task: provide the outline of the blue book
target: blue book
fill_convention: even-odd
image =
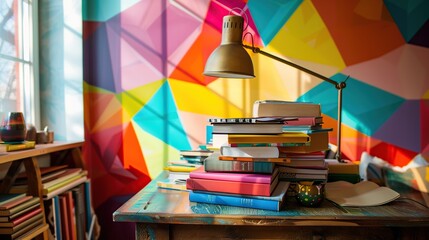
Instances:
[[[290,184],[290,182],[283,181],[278,183],[278,185],[270,197],[262,196],[242,195],[221,193],[204,191],[189,191],[189,200],[192,202],[215,204],[240,207],[260,209],[267,210],[280,211],[288,189]]]
[[[60,209],[59,198],[57,195],[52,198],[54,203],[55,225],[55,239],[60,240],[62,239],[61,232],[61,214]]]
[[[92,203],[91,196],[91,184],[90,180],[88,180],[84,182],[85,201],[85,205],[86,223],[86,230],[88,231],[87,234],[89,235],[89,239],[93,239],[92,234],[91,227],[93,218],[92,215],[91,201]]]

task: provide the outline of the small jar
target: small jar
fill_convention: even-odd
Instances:
[[[299,204],[303,206],[310,207],[316,207],[320,205],[323,201],[325,197],[325,184],[324,182],[320,183],[316,183],[309,181],[302,181],[297,183],[297,191],[296,198]]]

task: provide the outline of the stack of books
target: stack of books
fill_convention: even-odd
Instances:
[[[38,197],[28,196],[24,193],[20,194],[0,194],[0,239],[9,239],[24,238],[28,234],[32,232],[43,225],[43,216],[42,209],[40,206],[40,200]]]
[[[83,183],[88,180],[87,175],[87,171],[80,168],[70,168],[66,165],[61,165],[57,166],[44,167],[40,168],[41,173],[42,187],[42,193],[44,198],[47,199],[51,198],[53,196],[57,195]],[[12,186],[10,192],[13,193],[22,193],[28,191],[28,187],[26,173],[24,172],[18,175],[16,180],[14,186]]]
[[[211,171],[203,166],[191,172],[189,177],[186,182],[186,186],[189,191],[189,200],[193,202],[224,205],[267,210],[279,211],[283,205],[287,191],[289,186],[289,182],[279,182],[279,173],[272,163],[265,162],[262,164],[270,165],[270,167],[255,168],[246,166],[242,171],[236,170],[229,171],[221,164],[215,164],[214,162],[228,162],[219,160],[219,154],[215,153],[206,159],[206,162],[212,162],[210,167],[216,171]],[[217,170],[214,166],[221,166]]]
[[[254,104],[253,115],[257,117],[279,116],[291,118],[295,116],[296,120],[286,120],[282,130],[287,133],[294,133],[298,132],[307,134],[310,138],[309,144],[301,146],[283,146],[279,147],[279,155],[290,159],[290,162],[284,163],[279,163],[280,175],[280,179],[293,182],[304,181],[327,181],[328,171],[328,166],[325,161],[325,151],[329,149],[329,133],[333,128],[323,128],[323,118],[321,114],[321,108],[320,104],[305,102],[273,101],[256,101]]]

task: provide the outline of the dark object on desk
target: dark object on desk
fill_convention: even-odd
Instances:
[[[317,183],[305,181],[301,182],[297,182],[297,191],[296,198],[299,204],[306,207],[318,207],[322,203],[325,198],[325,183]]]

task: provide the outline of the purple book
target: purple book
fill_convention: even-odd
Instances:
[[[263,183],[270,184],[277,177],[278,173],[278,169],[276,167],[272,174],[254,173],[241,173],[219,172],[206,172],[203,165],[195,170],[190,173],[190,178],[197,179],[206,179],[226,181],[242,182],[257,183]]]

